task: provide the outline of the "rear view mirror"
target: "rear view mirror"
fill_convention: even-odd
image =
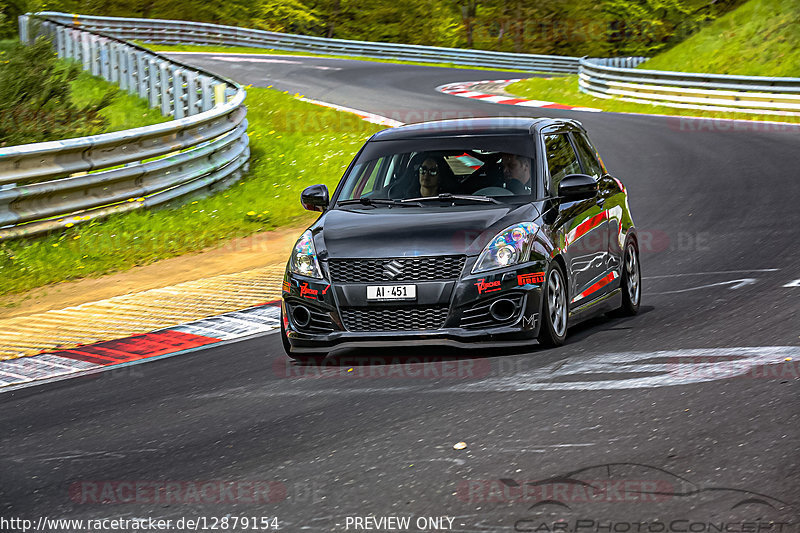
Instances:
[[[306,210],[323,212],[327,207],[329,203],[329,195],[327,187],[321,184],[318,184],[305,188],[301,194],[301,204]]]
[[[598,189],[598,185],[597,180],[591,176],[583,174],[572,174],[566,176],[560,181],[558,189],[558,196],[565,201],[573,201],[591,198],[597,195]]]

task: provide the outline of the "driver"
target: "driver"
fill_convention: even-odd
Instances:
[[[426,158],[420,166],[419,171],[420,197],[438,196],[439,192],[439,172],[438,163],[432,158]]]
[[[531,193],[531,169],[530,158],[508,153],[502,153],[502,164],[505,181],[504,187],[516,195],[527,195]]]

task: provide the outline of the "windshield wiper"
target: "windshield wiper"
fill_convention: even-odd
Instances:
[[[447,193],[442,193],[437,196],[433,196],[405,199],[400,202],[412,202],[435,201],[442,201],[463,200],[481,203],[489,203],[500,204],[503,203],[494,198],[486,196],[463,195]]]
[[[403,206],[407,205],[398,200],[386,199],[375,199],[367,197],[361,197],[361,198],[338,201],[336,205],[350,205],[359,204],[367,206],[385,205],[394,206]]]

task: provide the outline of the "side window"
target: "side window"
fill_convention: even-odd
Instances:
[[[599,161],[595,150],[589,143],[584,134],[574,132],[573,137],[577,151],[583,164],[585,173],[594,177],[599,180],[604,173],[603,168]]]
[[[553,134],[545,136],[545,144],[548,166],[551,179],[551,191],[554,195],[562,178],[570,174],[580,173],[581,169],[576,155],[568,139],[566,134]]]

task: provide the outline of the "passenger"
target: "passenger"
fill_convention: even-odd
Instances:
[[[530,158],[508,153],[502,154],[502,164],[505,181],[504,187],[516,195],[529,195],[531,192],[531,169]]]
[[[432,158],[426,158],[419,168],[420,197],[438,196],[439,192],[439,171],[437,162]]]

